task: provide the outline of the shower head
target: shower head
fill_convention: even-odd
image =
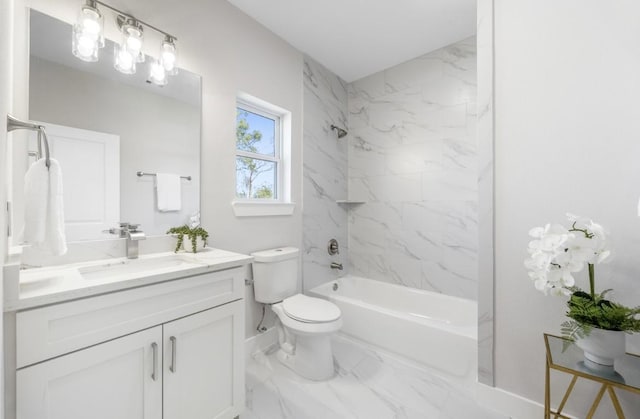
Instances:
[[[344,137],[348,134],[347,131],[335,125],[331,125],[331,129],[337,131],[337,134],[339,139]]]

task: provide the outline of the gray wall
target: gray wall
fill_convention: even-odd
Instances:
[[[566,212],[589,216],[610,230],[614,259],[596,269],[597,290],[614,288],[614,300],[632,306],[640,304],[639,276],[640,226],[637,210],[640,185],[639,95],[640,54],[638,47],[640,36],[640,2],[627,0],[609,2],[496,0],[495,6],[495,283],[495,379],[498,387],[539,402],[543,401],[545,353],[542,332],[560,333],[560,325],[565,319],[566,299],[545,296],[535,290],[523,266],[530,228],[550,222],[564,222]],[[569,412],[584,418],[598,387],[578,384],[579,388]],[[640,401],[636,395],[619,392],[626,400],[628,417],[639,418]],[[640,354],[639,335],[627,336],[627,349]],[[577,286],[588,287],[587,273],[576,275]],[[557,390],[567,381],[554,373],[553,384]],[[603,410],[600,417],[615,417],[615,412]]]

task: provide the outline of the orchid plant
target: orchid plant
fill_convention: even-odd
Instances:
[[[524,262],[536,289],[548,295],[569,297],[567,316],[571,319],[562,324],[563,335],[571,340],[584,337],[594,328],[624,331],[630,333],[640,331],[640,321],[637,317],[640,313],[640,307],[629,308],[610,301],[605,298],[610,289],[597,294],[595,288],[595,266],[608,260],[611,254],[606,233],[603,227],[589,219],[571,214],[567,214],[571,226],[567,228],[557,223],[531,229],[529,235],[535,239],[529,243],[528,250],[529,256]],[[576,286],[575,274],[582,272],[586,266],[588,270],[589,293]]]

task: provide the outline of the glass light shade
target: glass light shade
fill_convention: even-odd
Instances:
[[[122,26],[121,29],[123,36],[121,44],[115,46],[115,68],[122,73],[127,74],[135,74],[136,70],[136,62],[144,62],[144,54],[141,52],[143,39],[143,33],[141,28],[134,21],[132,25],[128,23]]]
[[[167,35],[161,46],[160,57],[160,62],[167,74],[171,75],[175,75],[178,71],[177,64],[177,48],[175,44],[175,39]]]
[[[82,7],[76,23],[73,27],[72,48],[72,54],[83,61],[94,62],[98,60],[98,50],[104,46],[104,38],[102,34],[103,22],[103,18],[100,12],[94,7],[88,4]]]
[[[124,74],[135,74],[136,70],[136,61],[135,56],[131,54],[131,52],[124,48],[120,45],[115,45],[114,51],[115,53],[115,62],[114,67],[120,72]]]
[[[153,61],[150,65],[149,81],[159,86],[163,86],[167,84],[167,75],[163,66],[159,61]]]

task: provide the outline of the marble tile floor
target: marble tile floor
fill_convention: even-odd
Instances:
[[[325,382],[315,382],[301,378],[278,362],[274,350],[249,356],[246,371],[246,410],[241,417],[247,419],[382,419],[390,418],[407,419],[507,419],[506,417],[481,407],[474,400],[472,383],[465,385],[448,380],[413,363],[342,335],[338,335],[332,340],[337,373],[335,377]]]

